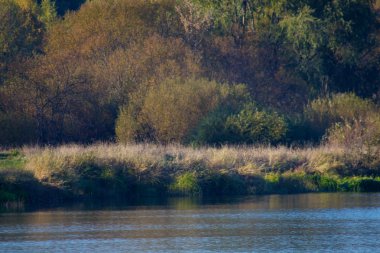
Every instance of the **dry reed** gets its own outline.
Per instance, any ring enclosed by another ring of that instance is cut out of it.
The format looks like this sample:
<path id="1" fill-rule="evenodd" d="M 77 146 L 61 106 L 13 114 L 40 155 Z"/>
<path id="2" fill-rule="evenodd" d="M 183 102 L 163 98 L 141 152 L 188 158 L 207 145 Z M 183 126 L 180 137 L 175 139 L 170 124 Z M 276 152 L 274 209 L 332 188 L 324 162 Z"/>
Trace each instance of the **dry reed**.
<path id="1" fill-rule="evenodd" d="M 136 172 L 142 172 L 152 169 L 175 173 L 179 170 L 192 170 L 196 169 L 221 170 L 243 174 L 285 173 L 290 171 L 323 172 L 340 167 L 349 166 L 344 149 L 326 146 L 302 148 L 272 147 L 226 146 L 220 148 L 208 147 L 195 148 L 172 144 L 166 146 L 150 144 L 135 144 L 123 145 L 102 143 L 90 146 L 68 145 L 56 147 L 25 147 L 22 152 L 27 157 L 26 169 L 34 172 L 35 176 L 40 179 L 49 176 L 52 172 L 63 170 L 69 170 L 81 163 L 90 161 L 100 166 L 123 166 L 132 169 Z"/>

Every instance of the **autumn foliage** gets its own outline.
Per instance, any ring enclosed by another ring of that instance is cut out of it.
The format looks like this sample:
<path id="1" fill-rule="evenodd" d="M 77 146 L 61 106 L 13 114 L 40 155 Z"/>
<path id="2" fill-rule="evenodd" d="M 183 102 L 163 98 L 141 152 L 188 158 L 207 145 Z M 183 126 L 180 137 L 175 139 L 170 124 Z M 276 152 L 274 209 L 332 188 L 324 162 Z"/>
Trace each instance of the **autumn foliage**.
<path id="1" fill-rule="evenodd" d="M 102 1 L 0 0 L 0 145 L 13 146 L 25 144 L 55 144 L 71 142 L 90 143 L 98 141 L 143 142 L 208 144 L 217 145 L 234 143 L 259 144 L 284 144 L 326 141 L 344 143 L 351 135 L 366 138 L 369 132 L 378 134 L 380 82 L 378 5 L 368 0 L 347 1 L 233 0 L 160 0 L 152 1 L 120 0 Z"/>

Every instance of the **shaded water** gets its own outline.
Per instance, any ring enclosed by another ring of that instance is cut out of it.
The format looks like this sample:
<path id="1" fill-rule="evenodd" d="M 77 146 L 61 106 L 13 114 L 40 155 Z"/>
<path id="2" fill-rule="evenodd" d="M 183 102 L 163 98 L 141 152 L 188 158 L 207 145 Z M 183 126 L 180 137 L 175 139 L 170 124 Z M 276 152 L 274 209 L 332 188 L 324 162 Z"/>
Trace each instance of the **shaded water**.
<path id="1" fill-rule="evenodd" d="M 14 213 L 8 212 L 0 214 L 0 252 L 150 252 L 271 252 L 275 251 L 290 252 L 317 252 L 380 252 L 380 194 L 333 194 L 276 195 L 235 199 L 226 203 L 204 203 L 189 199 L 173 199 L 160 205 L 117 207 L 89 207 L 78 206 L 56 209 Z"/>

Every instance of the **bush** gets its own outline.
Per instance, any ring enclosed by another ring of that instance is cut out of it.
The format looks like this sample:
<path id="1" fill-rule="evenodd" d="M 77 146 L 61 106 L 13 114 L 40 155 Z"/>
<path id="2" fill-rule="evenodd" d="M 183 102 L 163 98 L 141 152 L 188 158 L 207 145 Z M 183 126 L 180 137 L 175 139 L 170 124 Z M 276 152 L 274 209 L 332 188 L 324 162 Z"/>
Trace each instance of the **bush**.
<path id="1" fill-rule="evenodd" d="M 252 144 L 255 143 L 270 143 L 274 144 L 279 142 L 285 136 L 287 129 L 286 123 L 283 117 L 282 117 L 275 112 L 260 110 L 254 103 L 250 103 L 245 105 L 243 109 L 237 114 L 231 116 L 227 118 L 226 127 L 233 137 L 232 142 Z"/>
<path id="2" fill-rule="evenodd" d="M 198 124 L 202 118 L 221 105 L 231 106 L 238 101 L 244 99 L 248 93 L 243 85 L 231 86 L 201 79 L 190 79 L 186 80 L 174 79 L 168 79 L 155 86 L 150 88 L 145 96 L 135 103 L 131 100 L 128 106 L 121 109 L 116 125 L 116 130 L 117 138 L 120 142 L 137 141 L 154 141 L 162 143 L 179 142 L 184 142 Z"/>
<path id="3" fill-rule="evenodd" d="M 226 126 L 226 122 L 228 117 L 233 114 L 233 111 L 226 108 L 219 108 L 212 112 L 201 120 L 197 127 L 194 130 L 190 138 L 190 142 L 194 145 L 203 145 L 207 144 L 220 145 L 229 143 L 231 140 L 231 136 Z"/>
<path id="4" fill-rule="evenodd" d="M 240 111 L 235 108 L 220 108 L 210 114 L 202 120 L 196 129 L 193 135 L 193 142 L 201 144 L 215 144 L 242 143 L 249 144 L 262 143 L 269 144 L 267 143 L 275 144 L 282 140 L 285 135 L 287 130 L 287 126 L 284 118 L 274 112 L 262 110 L 260 110 L 254 103 L 250 102 L 240 106 Z"/>
<path id="5" fill-rule="evenodd" d="M 329 144 L 337 145 L 345 147 L 355 147 L 359 148 L 366 147 L 375 147 L 380 145 L 380 114 L 369 116 L 361 120 L 356 120 L 352 122 L 346 122 L 338 123 L 329 128 L 327 132 L 326 139 Z"/>
<path id="6" fill-rule="evenodd" d="M 370 168 L 376 170 L 380 165 L 380 110 L 371 100 L 362 99 L 351 93 L 346 94 L 336 94 L 330 98 L 318 99 L 310 103 L 305 112 L 306 117 L 310 126 L 314 133 L 320 140 L 323 135 L 326 144 L 342 148 L 347 161 L 353 165 L 351 174 L 376 174 L 369 171 L 362 171 Z"/>
<path id="7" fill-rule="evenodd" d="M 177 80 L 166 80 L 158 86 L 151 89 L 148 93 L 145 99 L 142 111 L 142 116 L 146 121 L 155 131 L 155 137 L 158 142 L 168 143 L 173 142 L 181 142 L 192 128 L 196 126 L 200 119 L 217 106 L 220 98 L 220 85 L 215 82 L 211 82 L 204 80 L 188 80 L 184 82 Z"/>
<path id="8" fill-rule="evenodd" d="M 361 120 L 356 120 L 352 122 L 345 121 L 345 122 L 335 124 L 335 125 L 328 129 L 326 136 L 326 143 L 330 145 L 342 147 L 347 160 L 351 161 L 354 166 L 353 170 L 354 174 L 378 174 L 377 170 L 380 168 L 380 113 L 372 115 L 367 115 L 367 117 Z"/>
<path id="9" fill-rule="evenodd" d="M 369 100 L 359 98 L 359 97 L 352 93 L 343 93 L 341 94 L 336 94 L 330 97 L 317 99 L 309 103 L 309 104 L 305 109 L 305 117 L 308 125 L 313 133 L 315 139 L 320 140 L 326 133 L 327 129 L 333 126 L 337 123 L 345 122 L 351 125 L 355 122 L 360 121 L 375 113 L 377 109 L 375 104 Z"/>
<path id="10" fill-rule="evenodd" d="M 124 106 L 120 108 L 118 117 L 116 120 L 115 129 L 116 137 L 117 141 L 123 143 L 139 141 L 150 140 L 150 136 L 152 136 L 154 132 L 150 132 L 149 126 L 141 122 L 139 115 L 139 109 L 132 102 L 128 106 Z"/>

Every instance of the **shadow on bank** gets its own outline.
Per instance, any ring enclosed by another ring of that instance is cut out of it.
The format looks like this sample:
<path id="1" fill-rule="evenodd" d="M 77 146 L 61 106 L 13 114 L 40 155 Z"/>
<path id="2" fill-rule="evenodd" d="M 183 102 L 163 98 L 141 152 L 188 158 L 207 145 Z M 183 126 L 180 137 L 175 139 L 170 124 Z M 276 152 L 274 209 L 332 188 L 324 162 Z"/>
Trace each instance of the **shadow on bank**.
<path id="1" fill-rule="evenodd" d="M 153 170 L 137 173 L 124 167 L 120 167 L 112 169 L 89 163 L 76 168 L 73 174 L 62 171 L 53 174 L 49 177 L 39 180 L 31 173 L 23 170 L 15 169 L 5 169 L 0 171 L 0 202 L 3 207 L 17 208 L 26 205 L 34 205 L 47 206 L 65 204 L 77 201 L 99 202 L 110 201 L 130 203 L 146 199 L 158 199 L 175 196 L 187 196 L 207 198 L 249 195 L 302 193 L 315 192 L 380 192 L 380 177 L 358 176 L 344 177 L 324 175 L 316 173 L 308 174 L 304 172 L 300 173 L 284 174 L 269 173 L 264 176 L 258 175 L 243 175 L 235 173 L 219 171 L 215 172 L 206 170 L 182 172 L 177 174 L 157 173 Z"/>

